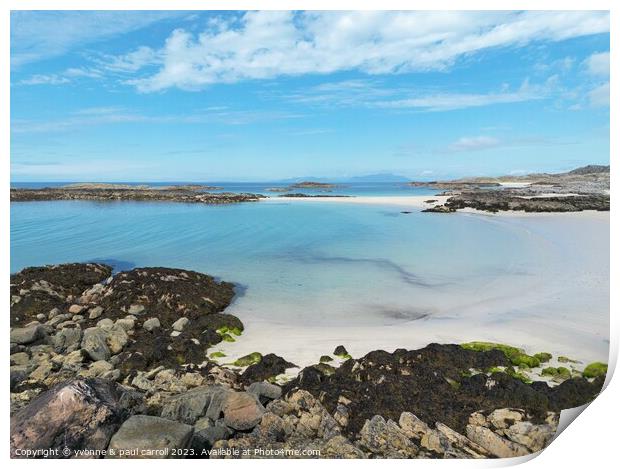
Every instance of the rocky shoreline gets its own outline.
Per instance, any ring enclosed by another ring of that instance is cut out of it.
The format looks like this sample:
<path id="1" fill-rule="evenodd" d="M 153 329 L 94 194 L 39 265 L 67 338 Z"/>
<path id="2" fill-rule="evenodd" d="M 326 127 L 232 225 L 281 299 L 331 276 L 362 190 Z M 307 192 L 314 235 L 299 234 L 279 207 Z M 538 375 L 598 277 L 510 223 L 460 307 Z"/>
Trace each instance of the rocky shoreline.
<path id="1" fill-rule="evenodd" d="M 96 458 L 190 457 L 199 458 L 321 457 L 326 458 L 492 458 L 522 456 L 541 450 L 554 438 L 560 410 L 588 403 L 601 391 L 607 367 L 600 362 L 581 367 L 573 360 L 544 353 L 529 356 L 518 348 L 480 342 L 457 345 L 432 344 L 420 350 L 373 351 L 360 358 L 351 357 L 343 345 L 297 373 L 289 372 L 297 366 L 265 350 L 232 361 L 213 348 L 218 342 L 243 340 L 243 323 L 224 311 L 236 295 L 234 285 L 201 273 L 171 268 L 139 268 L 114 274 L 107 264 L 73 264 L 28 268 L 11 276 L 11 457 Z"/>
<path id="2" fill-rule="evenodd" d="M 205 186 L 196 185 L 170 186 L 159 188 L 154 188 L 146 186 L 135 186 L 131 187 L 103 185 L 81 185 L 52 188 L 31 189 L 15 188 L 10 188 L 10 202 L 67 200 L 112 201 L 154 201 L 209 204 L 226 204 L 244 202 L 254 202 L 266 197 L 259 194 L 226 192 L 222 193 L 211 193 L 203 191 Z"/>
<path id="3" fill-rule="evenodd" d="M 423 212 L 450 213 L 467 208 L 490 212 L 509 211 L 540 212 L 573 212 L 587 210 L 610 211 L 610 166 L 589 165 L 566 173 L 552 174 L 532 174 L 518 177 L 510 176 L 495 178 L 473 178 L 450 181 L 416 182 L 409 184 L 415 187 L 428 187 L 447 190 L 440 194 L 449 196 L 445 203 L 433 205 Z"/>

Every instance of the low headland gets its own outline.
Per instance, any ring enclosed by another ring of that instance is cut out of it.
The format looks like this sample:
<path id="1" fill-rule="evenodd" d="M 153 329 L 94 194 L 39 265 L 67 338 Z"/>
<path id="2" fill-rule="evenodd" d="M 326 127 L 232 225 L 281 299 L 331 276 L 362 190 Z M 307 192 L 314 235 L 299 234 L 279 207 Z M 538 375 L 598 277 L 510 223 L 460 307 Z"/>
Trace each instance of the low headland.
<path id="1" fill-rule="evenodd" d="M 554 438 L 561 410 L 590 402 L 601 391 L 607 370 L 605 363 L 582 364 L 574 357 L 553 356 L 544 351 L 531 355 L 516 347 L 496 343 L 432 344 L 418 350 L 372 351 L 361 357 L 352 357 L 342 345 L 317 358 L 317 363 L 302 368 L 264 349 L 233 360 L 217 349 L 217 343 L 244 341 L 244 324 L 225 310 L 235 298 L 235 285 L 198 272 L 160 267 L 138 268 L 113 274 L 112 267 L 98 263 L 77 263 L 27 268 L 11 276 L 11 453 L 13 457 L 227 457 L 422 458 L 495 458 L 524 456 L 542 450 Z"/>
<path id="2" fill-rule="evenodd" d="M 449 196 L 444 203 L 435 205 L 423 211 L 428 212 L 450 213 L 462 209 L 475 209 L 489 212 L 508 211 L 541 212 L 571 212 L 587 210 L 609 211 L 610 203 L 610 166 L 589 165 L 564 173 L 550 174 L 544 173 L 530 174 L 522 176 L 505 176 L 494 178 L 468 178 L 449 181 L 415 182 L 409 184 L 415 187 L 428 187 L 445 190 L 438 195 Z"/>

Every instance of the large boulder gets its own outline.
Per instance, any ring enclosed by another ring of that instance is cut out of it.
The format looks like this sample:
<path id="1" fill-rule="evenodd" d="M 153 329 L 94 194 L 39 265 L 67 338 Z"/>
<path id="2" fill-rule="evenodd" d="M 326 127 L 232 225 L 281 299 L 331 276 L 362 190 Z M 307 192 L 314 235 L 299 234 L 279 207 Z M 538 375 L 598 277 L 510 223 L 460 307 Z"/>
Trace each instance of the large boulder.
<path id="1" fill-rule="evenodd" d="M 79 379 L 61 384 L 42 394 L 11 418 L 11 435 L 10 439 L 11 455 L 15 457 L 25 457 L 24 451 L 51 450 L 59 451 L 58 457 L 75 457 L 74 451 L 83 449 L 96 450 L 104 450 L 108 445 L 109 440 L 119 427 L 127 414 L 119 403 L 121 393 L 114 382 L 97 379 Z M 63 448 L 68 448 L 71 452 L 63 453 Z"/>
<path id="2" fill-rule="evenodd" d="M 111 439 L 108 449 L 108 457 L 115 458 L 172 458 L 179 455 L 174 454 L 174 450 L 182 450 L 188 447 L 193 434 L 192 426 L 158 417 L 143 415 L 134 415 L 128 419 Z"/>
<path id="3" fill-rule="evenodd" d="M 218 418 L 221 407 L 220 401 L 229 391 L 224 387 L 216 385 L 211 386 L 200 386 L 182 394 L 176 395 L 165 401 L 162 408 L 161 417 L 164 418 L 181 422 L 192 425 L 199 419 L 205 415 L 209 409 L 213 400 L 213 408 L 210 414 L 214 416 L 214 420 Z"/>
<path id="4" fill-rule="evenodd" d="M 248 430 L 254 428 L 260 421 L 265 411 L 265 409 L 255 396 L 246 392 L 235 392 L 227 395 L 222 407 L 224 415 L 224 421 L 228 427 L 238 430 Z"/>

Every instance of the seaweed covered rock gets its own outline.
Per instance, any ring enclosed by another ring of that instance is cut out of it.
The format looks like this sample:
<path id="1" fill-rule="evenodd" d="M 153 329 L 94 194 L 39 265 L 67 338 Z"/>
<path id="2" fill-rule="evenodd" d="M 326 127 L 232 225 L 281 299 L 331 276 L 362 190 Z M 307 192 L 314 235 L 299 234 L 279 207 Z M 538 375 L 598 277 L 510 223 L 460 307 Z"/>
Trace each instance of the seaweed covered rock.
<path id="1" fill-rule="evenodd" d="M 138 268 L 115 275 L 107 288 L 101 303 L 104 309 L 115 309 L 121 311 L 125 314 L 129 314 L 132 307 L 134 312 L 139 315 L 147 312 L 152 316 L 158 317 L 163 327 L 172 327 L 173 323 L 184 316 L 190 321 L 205 315 L 222 311 L 231 301 L 234 295 L 234 285 L 226 282 L 218 282 L 212 277 L 201 273 L 184 270 L 158 267 L 159 268 Z M 136 310 L 141 306 L 141 311 Z"/>
<path id="2" fill-rule="evenodd" d="M 241 376 L 242 381 L 247 384 L 258 381 L 268 381 L 283 373 L 290 368 L 296 368 L 296 365 L 287 361 L 283 358 L 277 355 L 271 353 L 261 357 L 261 360 L 247 367 Z"/>
<path id="3" fill-rule="evenodd" d="M 305 368 L 296 379 L 285 385 L 285 394 L 298 389 L 304 389 L 321 398 L 321 402 L 330 413 L 346 411 L 347 417 L 343 430 L 349 435 L 358 433 L 369 419 L 377 414 L 397 422 L 402 412 L 411 412 L 428 425 L 442 422 L 459 433 L 464 433 L 470 414 L 480 410 L 489 411 L 499 408 L 516 407 L 526 410 L 534 423 L 543 422 L 549 410 L 555 412 L 591 401 L 601 391 L 602 377 L 592 382 L 582 378 L 570 379 L 553 388 L 542 382 L 528 384 L 504 372 L 496 372 L 489 375 L 483 371 L 497 367 L 511 367 L 511 361 L 501 350 L 493 349 L 480 351 L 465 349 L 457 345 L 432 344 L 419 350 L 374 351 L 361 358 L 346 361 L 330 375 L 321 373 L 314 367 Z"/>
<path id="4" fill-rule="evenodd" d="M 38 315 L 43 315 L 48 319 L 56 307 L 61 312 L 69 312 L 72 300 L 78 297 L 87 289 L 108 279 L 112 272 L 112 268 L 103 264 L 89 263 L 85 264 L 77 263 L 65 264 L 26 268 L 10 277 L 11 309 L 11 326 L 23 325 L 36 319 Z"/>
<path id="5" fill-rule="evenodd" d="M 111 276 L 112 268 L 106 265 L 90 263 L 27 268 L 11 277 L 11 353 L 22 353 L 19 361 L 11 364 L 13 411 L 25 405 L 37 395 L 59 383 L 77 377 L 102 377 L 130 384 L 139 373 L 160 369 L 182 370 L 188 367 L 202 367 L 205 377 L 214 364 L 207 359 L 208 347 L 225 339 L 228 333 L 238 335 L 244 330 L 240 319 L 223 312 L 234 296 L 233 285 L 204 274 L 179 269 L 157 268 L 138 268 Z"/>

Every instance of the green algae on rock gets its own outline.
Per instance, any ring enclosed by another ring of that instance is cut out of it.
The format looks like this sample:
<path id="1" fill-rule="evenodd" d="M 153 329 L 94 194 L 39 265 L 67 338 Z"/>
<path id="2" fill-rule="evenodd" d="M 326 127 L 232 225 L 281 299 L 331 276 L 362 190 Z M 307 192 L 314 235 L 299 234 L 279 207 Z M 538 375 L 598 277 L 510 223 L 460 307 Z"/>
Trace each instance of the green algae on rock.
<path id="1" fill-rule="evenodd" d="M 545 363 L 549 362 L 552 358 L 552 354 L 551 354 L 547 352 L 541 352 L 533 355 L 534 357 L 538 359 L 540 363 Z"/>
<path id="2" fill-rule="evenodd" d="M 584 370 L 582 374 L 584 378 L 595 378 L 601 376 L 605 376 L 607 372 L 608 365 L 600 362 L 593 362 L 587 366 Z"/>
<path id="3" fill-rule="evenodd" d="M 474 342 L 465 343 L 461 344 L 461 347 L 468 350 L 477 351 L 482 351 L 499 350 L 504 353 L 514 366 L 526 366 L 530 368 L 534 368 L 540 366 L 540 360 L 535 356 L 527 355 L 523 350 L 516 347 L 498 343 L 474 341 Z"/>
<path id="4" fill-rule="evenodd" d="M 245 367 L 256 364 L 261 362 L 263 357 L 261 353 L 257 352 L 253 352 L 249 354 L 241 357 L 234 361 L 232 365 L 240 367 Z"/>

